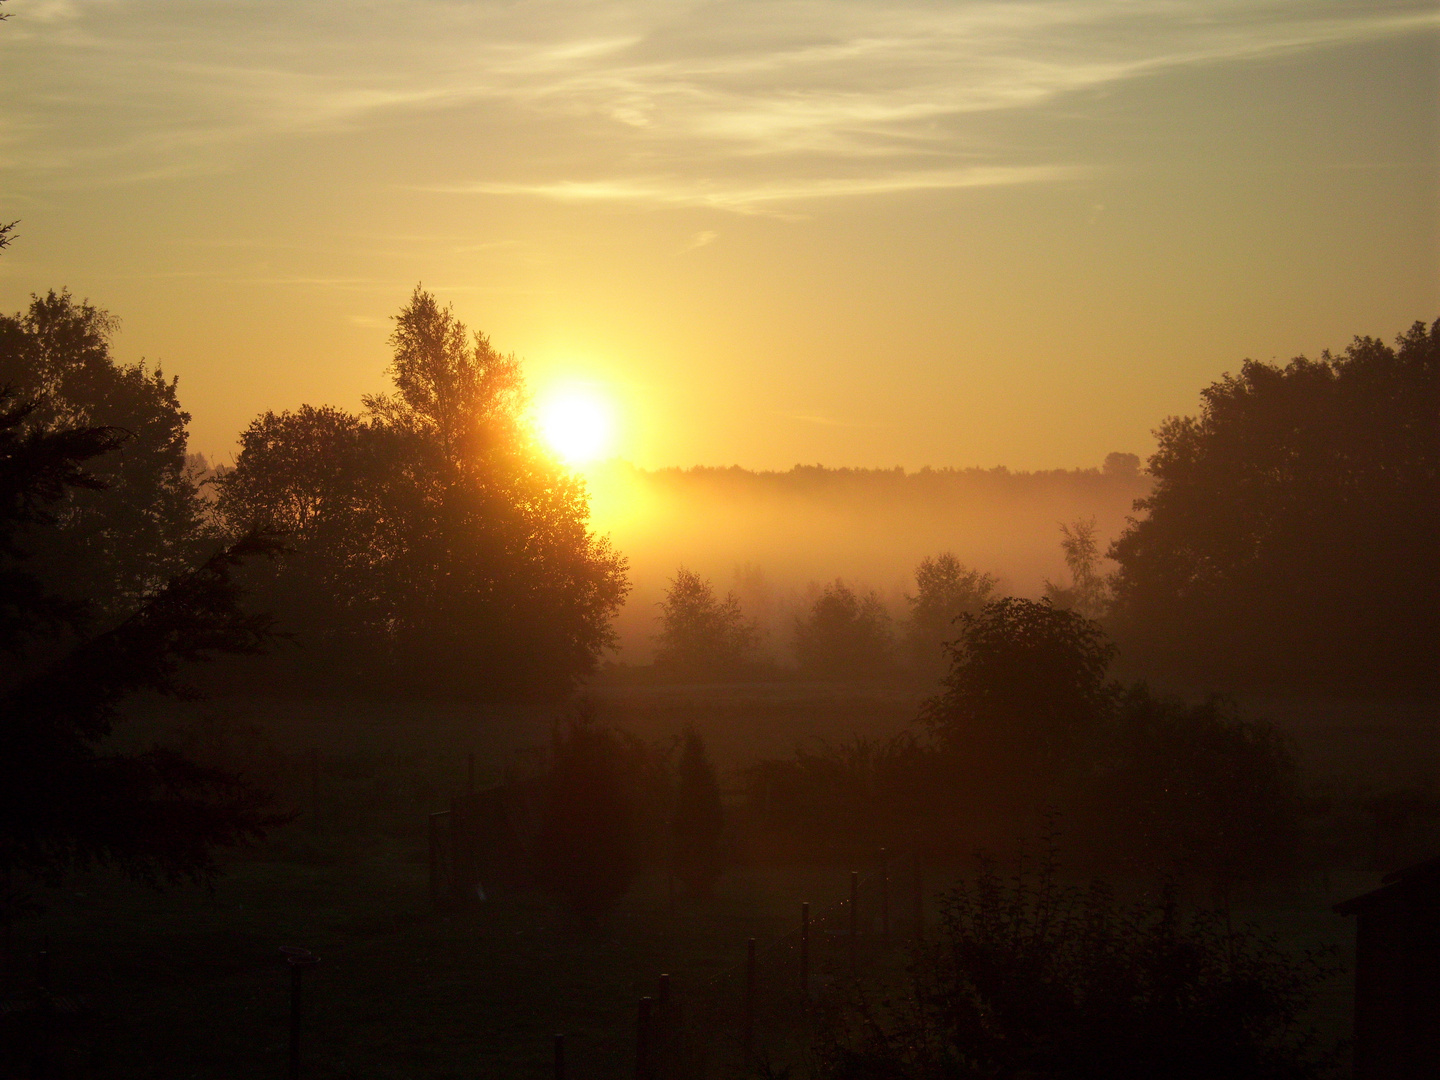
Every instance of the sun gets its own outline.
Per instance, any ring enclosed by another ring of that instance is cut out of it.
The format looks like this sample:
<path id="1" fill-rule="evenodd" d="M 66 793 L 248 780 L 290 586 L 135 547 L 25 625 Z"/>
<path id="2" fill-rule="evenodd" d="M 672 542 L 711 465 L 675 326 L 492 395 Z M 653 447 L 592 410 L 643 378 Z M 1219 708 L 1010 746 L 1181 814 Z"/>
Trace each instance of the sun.
<path id="1" fill-rule="evenodd" d="M 544 396 L 536 407 L 537 426 L 544 441 L 559 458 L 568 464 L 577 465 L 596 460 L 610 449 L 614 433 L 613 412 L 608 401 L 599 393 L 591 388 L 570 386 L 554 390 Z"/>

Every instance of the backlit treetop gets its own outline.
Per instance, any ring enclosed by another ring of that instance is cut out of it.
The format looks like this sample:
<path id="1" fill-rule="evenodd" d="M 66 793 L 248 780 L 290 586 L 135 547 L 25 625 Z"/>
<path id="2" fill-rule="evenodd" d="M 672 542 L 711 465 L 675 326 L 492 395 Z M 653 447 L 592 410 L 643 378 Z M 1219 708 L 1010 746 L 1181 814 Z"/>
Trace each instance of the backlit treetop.
<path id="1" fill-rule="evenodd" d="M 500 355 L 419 288 L 395 321 L 392 393 L 367 397 L 364 415 L 317 407 L 260 416 L 242 436 L 236 468 L 220 482 L 219 512 L 234 530 L 258 523 L 285 531 L 294 550 L 264 587 L 283 624 L 294 627 L 316 661 L 343 678 L 374 679 L 395 689 L 493 692 L 564 691 L 592 669 L 601 651 L 613 643 L 611 620 L 628 590 L 624 559 L 588 529 L 588 498 L 582 481 L 539 452 L 523 414 L 524 386 L 517 361 Z"/>

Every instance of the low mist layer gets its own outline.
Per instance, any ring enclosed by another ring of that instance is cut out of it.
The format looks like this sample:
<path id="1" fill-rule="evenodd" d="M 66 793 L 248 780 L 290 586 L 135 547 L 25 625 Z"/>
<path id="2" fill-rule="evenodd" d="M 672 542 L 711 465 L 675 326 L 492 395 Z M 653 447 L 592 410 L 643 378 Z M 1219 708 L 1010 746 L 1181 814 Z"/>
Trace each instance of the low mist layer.
<path id="1" fill-rule="evenodd" d="M 1000 594 L 1040 596 L 1046 580 L 1066 580 L 1060 525 L 1093 517 L 1102 550 L 1122 529 L 1135 501 L 1149 493 L 1150 483 L 1134 454 L 1114 453 L 1100 468 L 1030 472 L 990 469 L 861 470 L 798 466 L 785 473 L 711 468 L 647 470 L 612 462 L 591 477 L 593 522 L 628 558 L 633 589 L 617 621 L 623 663 L 643 663 L 651 658 L 660 600 L 680 565 L 710 580 L 718 593 L 734 591 L 747 618 L 757 623 L 764 634 L 762 649 L 777 661 L 789 662 L 796 614 L 812 602 L 824 583 L 840 577 L 857 589 L 875 589 L 897 622 L 907 614 L 906 596 L 915 592 L 914 570 L 921 559 L 948 550 L 972 568 L 997 576 Z"/>

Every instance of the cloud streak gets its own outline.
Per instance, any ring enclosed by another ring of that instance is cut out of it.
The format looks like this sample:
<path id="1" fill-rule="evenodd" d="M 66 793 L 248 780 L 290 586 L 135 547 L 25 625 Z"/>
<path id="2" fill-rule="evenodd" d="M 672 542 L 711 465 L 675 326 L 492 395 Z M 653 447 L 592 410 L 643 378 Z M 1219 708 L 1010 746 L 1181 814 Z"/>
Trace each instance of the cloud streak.
<path id="1" fill-rule="evenodd" d="M 1079 0 L 818 3 L 814 0 L 572 0 L 495 5 L 436 0 L 204 3 L 17 0 L 0 42 L 0 82 L 13 105 L 0 125 L 0 167 L 13 176 L 91 184 L 221 170 L 276 140 L 387 131 L 423 119 L 455 137 L 480 128 L 495 153 L 453 163 L 455 175 L 415 184 L 428 190 L 762 212 L 796 202 L 1063 180 L 1085 162 L 1023 160 L 975 131 L 977 117 L 1025 110 L 1171 69 L 1236 62 L 1440 28 L 1440 13 L 1427 4 L 1385 6 L 1318 0 Z"/>

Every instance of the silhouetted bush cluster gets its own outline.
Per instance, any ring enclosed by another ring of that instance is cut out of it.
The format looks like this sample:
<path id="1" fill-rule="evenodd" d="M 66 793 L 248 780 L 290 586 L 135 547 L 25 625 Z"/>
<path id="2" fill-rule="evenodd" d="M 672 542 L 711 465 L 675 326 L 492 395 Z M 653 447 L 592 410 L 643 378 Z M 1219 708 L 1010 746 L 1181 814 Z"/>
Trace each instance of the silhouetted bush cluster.
<path id="1" fill-rule="evenodd" d="M 797 620 L 794 633 L 794 649 L 800 672 L 810 676 L 844 681 L 883 675 L 894 670 L 895 660 L 891 618 L 879 596 L 873 592 L 858 594 L 840 579 L 826 585 L 807 613 Z"/>
<path id="2" fill-rule="evenodd" d="M 591 704 L 583 702 L 572 714 L 557 723 L 552 738 L 551 763 L 545 778 L 547 802 L 536 854 L 537 882 L 576 913 L 592 917 L 606 913 L 625 895 L 644 864 L 667 865 L 691 896 L 706 898 L 725 864 L 725 814 L 716 774 L 701 737 L 692 728 L 676 749 L 648 746 L 632 736 L 601 724 Z"/>
<path id="3" fill-rule="evenodd" d="M 824 1080 L 960 1080 L 1005 1077 L 1055 1080 L 1298 1080 L 1324 1075 L 1329 1060 L 1301 1019 L 1308 1001 L 1333 968 L 1322 954 L 1288 955 L 1252 928 L 1235 926 L 1224 909 L 1182 909 L 1172 889 L 1136 903 L 1124 903 L 1100 880 L 1083 889 L 1059 882 L 1052 849 L 1032 871 L 1021 864 L 1007 881 L 993 865 L 943 898 L 940 940 L 920 950 L 905 986 L 863 991 L 835 1011 L 816 1052 Z"/>
<path id="4" fill-rule="evenodd" d="M 579 914 L 596 915 L 606 912 L 627 892 L 639 867 L 638 813 L 633 783 L 627 783 L 623 746 L 615 733 L 595 722 L 592 714 L 583 711 L 557 725 L 552 741 L 552 757 L 548 780 L 548 801 L 540 837 L 537 863 L 539 883 Z"/>
<path id="5" fill-rule="evenodd" d="M 1116 867 L 1193 874 L 1215 885 L 1281 873 L 1292 867 L 1301 811 L 1295 757 L 1273 727 L 1240 718 L 1234 706 L 1216 698 L 1195 706 L 1155 695 L 1140 683 L 1126 690 L 1107 676 L 1114 650 L 1096 622 L 1041 602 L 1005 598 L 961 619 L 958 638 L 949 648 L 951 667 L 939 694 L 926 703 L 919 717 L 932 736 L 927 742 L 907 733 L 883 742 L 859 740 L 758 763 L 748 772 L 747 811 L 756 828 L 786 835 L 791 852 L 822 858 L 847 856 L 883 845 L 958 857 L 1002 841 L 1021 822 L 1048 808 L 1060 810 L 1083 852 Z"/>
<path id="6" fill-rule="evenodd" d="M 755 666 L 759 632 L 756 626 L 743 617 L 737 597 L 732 592 L 722 599 L 716 597 L 710 582 L 680 566 L 661 604 L 660 631 L 656 637 L 655 668 L 672 678 L 702 680 L 740 677 Z"/>

